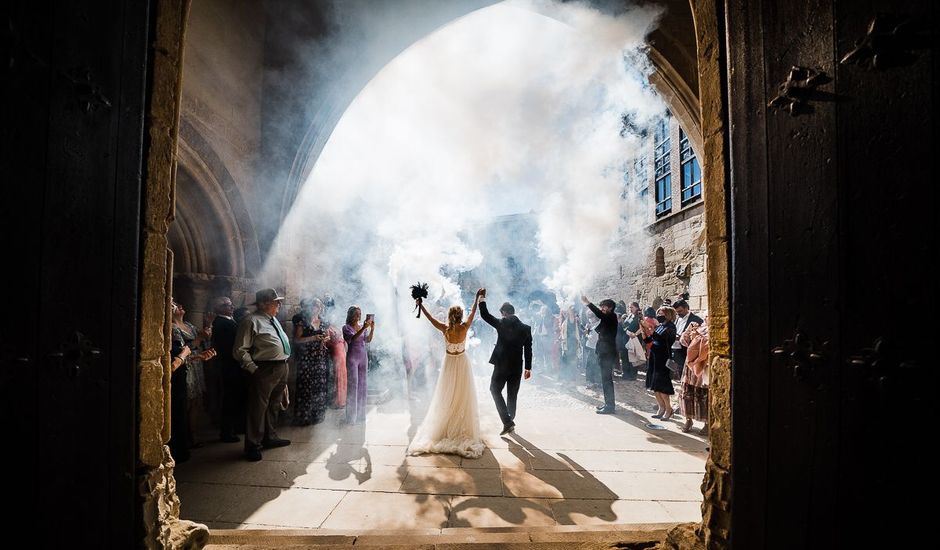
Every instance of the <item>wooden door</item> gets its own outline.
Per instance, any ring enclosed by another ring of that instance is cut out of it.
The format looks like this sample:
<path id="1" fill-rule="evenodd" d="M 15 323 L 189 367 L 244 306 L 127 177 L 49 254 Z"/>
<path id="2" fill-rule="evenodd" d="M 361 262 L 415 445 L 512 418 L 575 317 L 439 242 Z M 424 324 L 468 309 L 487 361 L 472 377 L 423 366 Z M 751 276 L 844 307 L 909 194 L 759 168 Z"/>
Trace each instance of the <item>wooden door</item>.
<path id="1" fill-rule="evenodd" d="M 4 33 L 9 55 L 4 57 L 4 82 L 2 170 L 4 179 L 5 299 L 2 353 L 2 395 L 6 433 L 4 448 L 12 465 L 4 472 L 12 484 L 10 503 L 22 525 L 38 526 L 30 535 L 44 548 L 134 548 L 139 541 L 136 475 L 137 389 L 136 374 L 138 273 L 145 110 L 147 92 L 150 1 L 108 2 L 84 0 L 65 2 L 16 2 L 5 8 Z"/>
<path id="2" fill-rule="evenodd" d="M 935 65 L 924 30 L 933 19 L 933 5 L 927 1 L 812 2 L 730 0 L 726 1 L 732 239 L 733 466 L 732 541 L 735 548 L 840 548 L 855 542 L 872 542 L 899 526 L 889 521 L 900 508 L 912 523 L 918 514 L 904 504 L 904 491 L 916 488 L 924 467 L 916 451 L 917 393 L 930 394 L 930 383 L 917 368 L 927 356 L 921 317 L 935 304 L 933 282 L 915 275 L 932 252 L 935 237 L 934 190 L 929 174 L 934 141 L 931 80 Z M 866 40 L 869 23 L 879 14 L 884 14 Z M 884 342 L 877 354 L 870 351 L 877 338 Z M 899 405 L 911 411 L 897 416 Z"/>

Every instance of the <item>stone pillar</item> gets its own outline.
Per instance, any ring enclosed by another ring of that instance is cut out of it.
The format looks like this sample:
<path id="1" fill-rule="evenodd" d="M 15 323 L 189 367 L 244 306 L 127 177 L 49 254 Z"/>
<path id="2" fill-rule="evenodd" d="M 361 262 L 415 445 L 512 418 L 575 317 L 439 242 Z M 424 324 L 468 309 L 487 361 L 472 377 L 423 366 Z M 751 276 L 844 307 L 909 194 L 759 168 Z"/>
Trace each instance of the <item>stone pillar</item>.
<path id="1" fill-rule="evenodd" d="M 729 548 L 731 463 L 731 385 L 730 336 L 729 241 L 725 181 L 727 170 L 725 163 L 727 149 L 725 96 L 722 87 L 724 55 L 723 4 L 714 0 L 691 0 L 697 42 L 699 85 L 704 143 L 702 162 L 706 228 L 707 269 L 707 300 L 710 335 L 710 381 L 709 430 L 711 445 L 703 487 L 703 520 L 700 533 L 707 549 Z"/>
<path id="2" fill-rule="evenodd" d="M 158 0 L 156 7 L 156 34 L 153 49 L 153 89 L 148 115 L 150 144 L 147 152 L 147 169 L 142 226 L 142 290 L 140 298 L 139 397 L 140 422 L 139 431 L 138 479 L 141 499 L 142 546 L 151 549 L 199 549 L 208 541 L 208 529 L 202 525 L 179 520 L 179 504 L 173 472 L 174 464 L 165 443 L 169 440 L 170 328 L 169 298 L 171 293 L 172 256 L 168 248 L 167 232 L 174 215 L 176 156 L 181 88 L 182 52 L 189 0 Z"/>

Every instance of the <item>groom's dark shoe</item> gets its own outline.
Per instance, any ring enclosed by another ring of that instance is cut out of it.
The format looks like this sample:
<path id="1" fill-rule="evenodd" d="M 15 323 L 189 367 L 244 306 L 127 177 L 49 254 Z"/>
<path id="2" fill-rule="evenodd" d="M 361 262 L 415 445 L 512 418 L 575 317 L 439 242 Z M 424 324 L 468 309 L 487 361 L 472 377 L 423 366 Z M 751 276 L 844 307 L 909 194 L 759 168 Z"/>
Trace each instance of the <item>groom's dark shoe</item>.
<path id="1" fill-rule="evenodd" d="M 502 437 L 502 435 L 506 435 L 514 432 L 514 424 L 512 425 L 506 426 L 505 425 L 503 430 L 500 434 Z"/>
<path id="2" fill-rule="evenodd" d="M 596 412 L 598 414 L 615 414 L 615 410 L 616 409 L 612 408 L 602 407 L 604 408 L 597 409 Z"/>

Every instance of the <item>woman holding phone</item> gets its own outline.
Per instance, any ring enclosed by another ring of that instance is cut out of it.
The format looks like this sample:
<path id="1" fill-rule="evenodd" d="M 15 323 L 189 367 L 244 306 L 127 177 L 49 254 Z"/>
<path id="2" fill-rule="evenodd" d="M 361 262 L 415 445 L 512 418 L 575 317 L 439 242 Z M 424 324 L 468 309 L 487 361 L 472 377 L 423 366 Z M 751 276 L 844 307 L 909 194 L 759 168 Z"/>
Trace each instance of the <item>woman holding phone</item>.
<path id="1" fill-rule="evenodd" d="M 343 328 L 343 336 L 348 346 L 346 358 L 347 378 L 346 421 L 350 424 L 358 424 L 365 422 L 366 410 L 368 357 L 366 348 L 366 344 L 372 341 L 374 334 L 374 319 L 373 314 L 369 314 L 364 323 L 360 324 L 362 313 L 360 307 L 353 305 L 347 311 L 346 323 Z"/>

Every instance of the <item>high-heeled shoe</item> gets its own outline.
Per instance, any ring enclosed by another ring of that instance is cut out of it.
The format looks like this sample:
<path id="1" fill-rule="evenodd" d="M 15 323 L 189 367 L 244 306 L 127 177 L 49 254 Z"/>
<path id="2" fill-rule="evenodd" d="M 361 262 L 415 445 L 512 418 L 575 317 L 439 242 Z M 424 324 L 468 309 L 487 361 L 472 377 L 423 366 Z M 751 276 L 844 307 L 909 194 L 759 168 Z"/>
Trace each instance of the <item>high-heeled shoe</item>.
<path id="1" fill-rule="evenodd" d="M 669 411 L 668 414 L 665 414 L 661 417 L 663 421 L 671 419 L 674 415 L 674 411 Z"/>
<path id="2" fill-rule="evenodd" d="M 693 422 L 691 419 L 687 419 L 683 426 L 682 425 L 681 431 L 684 433 L 688 433 L 690 432 L 692 428 Z"/>

